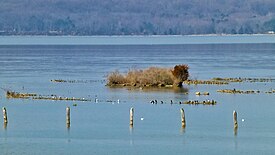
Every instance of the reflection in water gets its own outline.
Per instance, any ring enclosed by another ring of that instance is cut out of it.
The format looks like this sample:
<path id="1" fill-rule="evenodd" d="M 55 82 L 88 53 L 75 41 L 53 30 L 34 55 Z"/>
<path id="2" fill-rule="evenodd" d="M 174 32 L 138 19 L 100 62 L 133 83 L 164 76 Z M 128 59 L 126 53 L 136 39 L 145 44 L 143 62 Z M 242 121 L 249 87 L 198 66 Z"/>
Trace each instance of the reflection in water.
<path id="1" fill-rule="evenodd" d="M 238 132 L 238 128 L 236 127 L 234 127 L 234 136 L 237 136 Z"/>
<path id="2" fill-rule="evenodd" d="M 81 96 L 85 97 L 89 95 L 94 98 L 94 102 L 103 103 L 109 99 L 116 102 L 119 98 L 120 105 L 78 103 L 79 110 L 76 119 L 86 119 L 83 121 L 92 123 L 86 123 L 83 129 L 81 123 L 74 124 L 76 128 L 81 128 L 81 132 L 73 132 L 73 125 L 71 129 L 67 129 L 63 117 L 63 112 L 57 112 L 69 103 L 65 101 L 45 101 L 9 100 L 2 96 L 1 103 L 7 103 L 12 110 L 13 122 L 30 122 L 28 126 L 24 125 L 10 130 L 12 123 L 0 132 L 0 143 L 4 143 L 0 147 L 0 155 L 17 150 L 26 154 L 32 154 L 40 152 L 42 147 L 45 154 L 64 154 L 63 149 L 54 149 L 68 147 L 72 154 L 83 151 L 99 152 L 96 154 L 153 154 L 203 154 L 207 150 L 213 153 L 222 154 L 226 150 L 230 154 L 240 154 L 244 151 L 248 154 L 254 154 L 267 148 L 271 155 L 275 150 L 271 145 L 274 141 L 270 136 L 270 132 L 275 126 L 271 121 L 274 117 L 274 104 L 270 104 L 274 99 L 271 94 L 243 95 L 225 95 L 216 93 L 216 89 L 231 89 L 235 88 L 267 90 L 271 88 L 275 88 L 274 83 L 255 83 L 251 84 L 247 83 L 242 84 L 236 83 L 226 86 L 208 86 L 200 85 L 196 86 L 190 85 L 189 90 L 185 88 L 136 88 L 127 90 L 127 88 L 109 88 L 100 83 L 84 84 L 57 84 L 49 83 L 50 79 L 58 78 L 69 79 L 91 79 L 96 80 L 101 79 L 107 73 L 116 69 L 127 71 L 129 66 L 135 65 L 139 68 L 146 68 L 153 65 L 167 67 L 184 62 L 190 65 L 192 78 L 207 79 L 214 77 L 274 77 L 274 53 L 275 45 L 234 45 L 162 46 L 63 46 L 34 46 L 0 47 L 0 67 L 1 76 L 0 82 L 4 87 L 20 91 L 23 85 L 26 92 L 37 92 L 41 94 L 55 94 L 67 96 Z M 189 99 L 207 99 L 206 96 L 195 97 L 195 91 L 210 91 L 210 97 L 222 103 L 214 107 L 184 105 L 192 124 L 185 129 L 181 128 L 178 110 L 183 106 L 176 104 Z M 240 133 L 235 132 L 237 136 L 232 135 L 233 124 L 230 125 L 229 136 L 223 131 L 227 131 L 228 121 L 232 119 L 232 115 L 227 116 L 226 112 L 231 114 L 232 109 L 240 110 L 247 115 L 247 119 L 254 118 L 254 111 L 259 110 L 260 118 L 253 122 L 248 122 L 244 129 L 251 131 L 244 136 Z M 144 116 L 147 120 L 151 117 L 156 125 L 149 125 L 145 123 L 135 131 L 131 127 L 128 131 L 128 107 L 133 105 L 142 112 L 138 117 Z M 153 106 L 148 103 L 152 100 L 157 100 L 158 105 L 163 101 L 164 106 Z M 254 125 L 254 122 L 268 128 L 263 130 L 262 126 L 256 126 L 254 131 L 247 128 Z M 63 133 L 65 138 L 62 144 L 59 133 Z M 239 140 L 239 152 L 234 153 L 234 143 L 237 150 Z M 110 117 L 122 118 L 122 120 L 114 121 Z M 51 120 L 61 121 L 61 127 Z M 162 119 L 154 119 L 157 112 Z M 45 120 L 41 125 L 35 124 L 41 120 Z M 125 126 L 127 130 L 120 130 L 121 126 Z M 36 117 L 40 111 L 43 117 Z M 210 133 L 216 129 L 222 132 Z M 243 144 L 250 147 L 243 149 Z M 69 138 L 71 130 L 73 139 Z M 111 126 L 114 132 L 109 132 Z M 206 123 L 207 130 L 200 130 L 205 128 Z M 126 147 L 132 145 L 132 149 Z M 231 147 L 227 146 L 230 141 Z M 32 144 L 36 145 L 29 149 Z M 56 124 L 58 128 L 52 127 Z M 74 138 L 78 140 L 73 143 Z M 259 130 L 262 134 L 257 134 Z M 256 133 L 257 137 L 252 136 Z M 185 92 L 189 92 L 188 96 Z"/>
<path id="3" fill-rule="evenodd" d="M 114 87 L 108 87 L 108 88 L 112 93 L 112 91 L 116 92 L 116 91 L 121 89 L 124 88 L 128 90 L 128 91 L 132 91 L 137 92 L 135 91 L 151 92 L 169 92 L 180 93 L 184 93 L 184 94 L 188 93 L 188 89 L 183 87 L 131 87 L 127 86 L 123 87 L 121 86 L 118 86 Z"/>
<path id="4" fill-rule="evenodd" d="M 67 127 L 67 142 L 70 143 L 71 142 L 70 133 L 70 127 Z"/>
<path id="5" fill-rule="evenodd" d="M 7 122 L 4 122 L 3 125 L 4 130 L 7 130 Z"/>
<path id="6" fill-rule="evenodd" d="M 133 125 L 130 125 L 129 127 L 130 141 L 129 143 L 132 147 L 133 143 Z"/>
<path id="7" fill-rule="evenodd" d="M 129 128 L 129 132 L 131 136 L 133 133 L 133 125 L 130 125 Z"/>
<path id="8" fill-rule="evenodd" d="M 4 128 L 3 141 L 2 140 L 2 135 L 1 133 L 0 140 L 1 138 L 0 142 L 1 141 L 0 146 L 1 150 L 0 148 L 0 155 L 2 151 L 3 154 L 10 154 L 9 152 L 9 148 L 8 135 L 7 124 L 8 123 L 4 122 L 3 127 Z"/>
<path id="9" fill-rule="evenodd" d="M 173 87 L 169 88 L 161 87 L 145 87 L 141 89 L 140 88 L 132 87 L 107 87 L 107 88 L 111 95 L 113 93 L 123 92 L 128 91 L 128 93 L 131 93 L 131 97 L 137 99 L 132 95 L 135 95 L 141 93 L 145 93 L 146 95 L 143 99 L 143 100 L 147 100 L 146 103 L 157 104 L 172 104 L 170 105 L 177 104 L 183 104 L 184 101 L 188 100 L 189 95 L 188 94 L 188 89 L 184 87 L 178 88 L 180 87 Z M 167 98 L 164 98 L 168 93 L 173 95 Z M 112 102 L 117 102 L 115 101 L 114 101 Z"/>
<path id="10" fill-rule="evenodd" d="M 167 92 L 182 93 L 188 93 L 188 89 L 183 87 L 178 87 L 166 88 L 162 88 L 155 87 L 151 88 L 144 88 L 143 91 L 147 92 L 147 91 L 162 92 Z"/>
<path id="11" fill-rule="evenodd" d="M 180 135 L 184 135 L 186 131 L 185 126 L 183 129 L 183 126 L 180 130 Z"/>
<path id="12" fill-rule="evenodd" d="M 234 147 L 237 152 L 238 149 L 238 140 L 235 134 L 234 143 Z"/>

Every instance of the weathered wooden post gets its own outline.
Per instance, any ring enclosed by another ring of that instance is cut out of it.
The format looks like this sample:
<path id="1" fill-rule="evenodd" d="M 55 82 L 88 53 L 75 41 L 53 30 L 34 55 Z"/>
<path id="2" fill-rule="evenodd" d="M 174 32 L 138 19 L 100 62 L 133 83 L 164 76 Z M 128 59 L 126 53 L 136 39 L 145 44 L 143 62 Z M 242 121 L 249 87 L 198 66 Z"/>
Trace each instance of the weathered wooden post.
<path id="1" fill-rule="evenodd" d="M 237 113 L 234 109 L 233 113 L 233 117 L 234 125 L 234 129 L 235 131 L 238 127 L 237 117 Z"/>
<path id="2" fill-rule="evenodd" d="M 186 123 L 184 109 L 182 108 L 180 109 L 181 113 L 181 116 L 182 128 L 185 128 L 186 127 Z"/>
<path id="3" fill-rule="evenodd" d="M 67 107 L 66 110 L 66 122 L 67 128 L 70 128 L 70 107 Z"/>
<path id="4" fill-rule="evenodd" d="M 134 112 L 134 108 L 132 106 L 130 109 L 130 127 L 133 127 L 133 120 L 134 122 L 133 118 Z"/>
<path id="5" fill-rule="evenodd" d="M 4 124 L 7 124 L 8 122 L 7 111 L 5 107 L 2 108 L 3 114 Z"/>

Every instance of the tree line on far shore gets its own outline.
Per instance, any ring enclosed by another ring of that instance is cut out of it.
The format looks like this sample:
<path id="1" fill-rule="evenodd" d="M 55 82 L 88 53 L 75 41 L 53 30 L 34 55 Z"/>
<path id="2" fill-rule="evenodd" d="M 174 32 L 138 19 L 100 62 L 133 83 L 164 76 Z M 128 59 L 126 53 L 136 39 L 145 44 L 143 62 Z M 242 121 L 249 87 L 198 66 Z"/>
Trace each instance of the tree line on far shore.
<path id="1" fill-rule="evenodd" d="M 0 35 L 177 35 L 200 34 L 248 34 L 267 33 L 275 30 L 275 0 L 203 0 L 131 0 L 71 0 L 7 0 L 0 2 Z"/>

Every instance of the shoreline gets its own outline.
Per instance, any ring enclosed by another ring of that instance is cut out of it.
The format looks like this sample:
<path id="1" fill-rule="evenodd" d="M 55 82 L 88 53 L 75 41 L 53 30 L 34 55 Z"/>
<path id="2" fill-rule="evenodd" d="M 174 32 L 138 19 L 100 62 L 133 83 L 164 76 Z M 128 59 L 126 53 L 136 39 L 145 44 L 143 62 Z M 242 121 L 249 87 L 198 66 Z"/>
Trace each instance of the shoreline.
<path id="1" fill-rule="evenodd" d="M 238 44 L 261 43 L 275 43 L 275 34 L 231 34 L 204 34 L 202 35 L 122 35 L 106 36 L 108 35 L 100 36 L 73 36 L 67 35 L 59 36 L 37 35 L 18 35 L 4 36 L 0 36 L 0 46 L 3 45 L 174 45 L 197 44 Z"/>

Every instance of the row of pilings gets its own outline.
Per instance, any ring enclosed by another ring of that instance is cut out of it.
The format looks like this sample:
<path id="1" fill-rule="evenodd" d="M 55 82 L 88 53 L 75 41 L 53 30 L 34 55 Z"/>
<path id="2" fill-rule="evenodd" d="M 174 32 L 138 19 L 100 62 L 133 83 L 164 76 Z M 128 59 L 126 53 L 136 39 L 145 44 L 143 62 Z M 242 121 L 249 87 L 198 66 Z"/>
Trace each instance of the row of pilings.
<path id="1" fill-rule="evenodd" d="M 66 126 L 69 130 L 71 123 L 71 118 L 70 111 L 70 107 L 66 107 Z M 183 108 L 180 109 L 181 124 L 182 128 L 185 128 L 186 126 L 186 120 L 185 113 Z M 130 109 L 130 115 L 129 113 L 130 117 L 129 125 L 132 129 L 134 126 L 134 109 L 132 106 Z M 237 112 L 235 111 L 233 111 L 233 117 L 234 129 L 234 133 L 236 134 L 238 127 L 237 116 Z M 6 128 L 8 123 L 8 119 L 7 110 L 4 106 L 2 109 L 3 113 L 4 124 L 4 128 Z"/>

